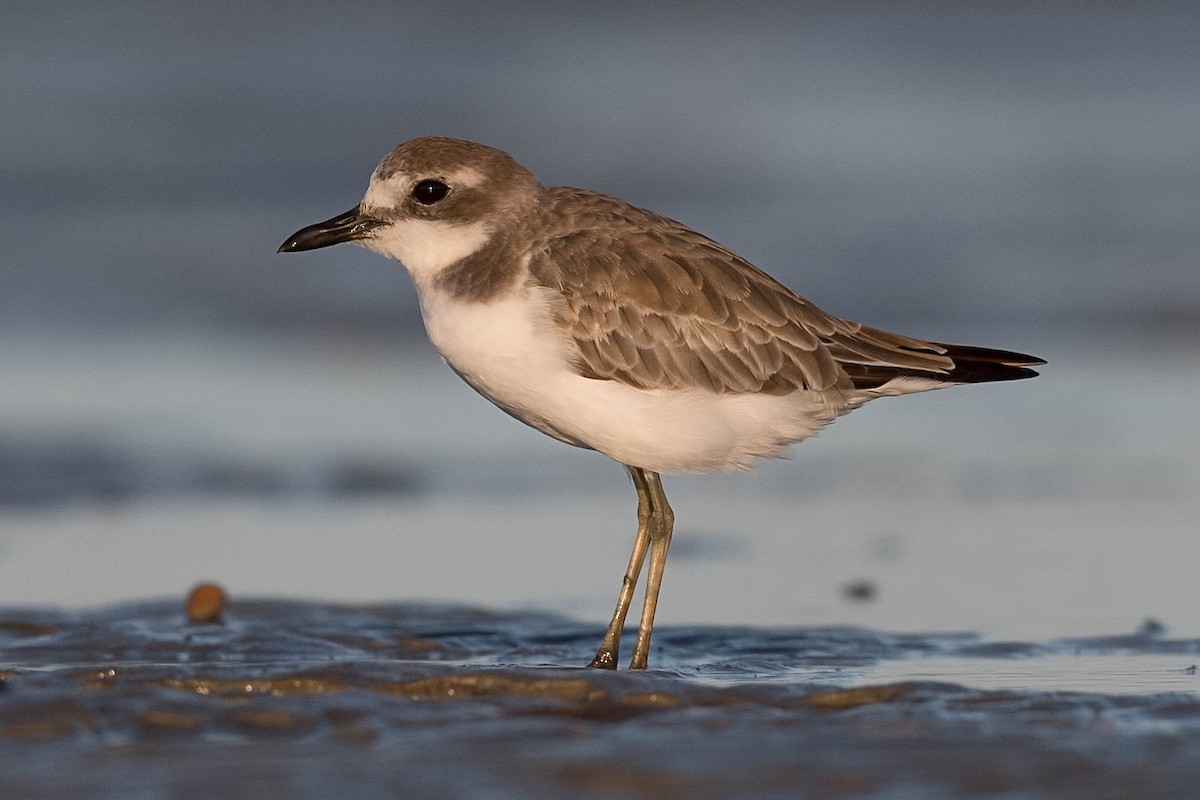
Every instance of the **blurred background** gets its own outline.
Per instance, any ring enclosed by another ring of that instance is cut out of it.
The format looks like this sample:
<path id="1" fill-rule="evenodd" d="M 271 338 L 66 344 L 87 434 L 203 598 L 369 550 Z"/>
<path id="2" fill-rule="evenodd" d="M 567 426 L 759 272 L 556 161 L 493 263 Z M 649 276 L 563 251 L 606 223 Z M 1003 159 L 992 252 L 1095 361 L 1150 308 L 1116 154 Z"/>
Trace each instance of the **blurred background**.
<path id="1" fill-rule="evenodd" d="M 1200 552 L 1197 313 L 1200 308 L 1200 11 L 1193 4 L 897 3 L 616 4 L 587 12 L 559 3 L 173 4 L 24 3 L 5 11 L 0 58 L 0 604 L 84 605 L 180 592 L 199 578 L 220 580 L 234 592 L 347 600 L 428 599 L 543 608 L 604 620 L 634 532 L 634 496 L 621 469 L 598 456 L 564 447 L 508 419 L 455 379 L 424 339 L 414 292 L 399 265 L 351 247 L 280 257 L 273 251 L 290 232 L 355 205 L 376 162 L 399 141 L 431 133 L 475 139 L 507 150 L 545 181 L 602 190 L 676 218 L 724 243 L 833 313 L 916 336 L 1032 352 L 1051 361 L 1038 380 L 874 403 L 757 474 L 669 480 L 679 524 L 660 620 L 803 625 L 836 622 L 1033 636 L 1129 630 L 1151 617 L 1176 630 L 1200 632 L 1192 591 Z"/>

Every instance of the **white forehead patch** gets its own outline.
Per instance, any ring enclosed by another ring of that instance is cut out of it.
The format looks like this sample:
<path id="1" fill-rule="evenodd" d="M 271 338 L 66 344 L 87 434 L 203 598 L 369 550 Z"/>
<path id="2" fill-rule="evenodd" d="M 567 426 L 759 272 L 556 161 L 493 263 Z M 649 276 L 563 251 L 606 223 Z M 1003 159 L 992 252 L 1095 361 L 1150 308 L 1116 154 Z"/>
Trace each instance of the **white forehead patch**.
<path id="1" fill-rule="evenodd" d="M 373 175 L 362 202 L 362 207 L 366 209 L 394 209 L 400 206 L 409 190 L 412 182 L 408 176 L 397 171 L 383 180 Z"/>
<path id="2" fill-rule="evenodd" d="M 401 262 L 419 286 L 430 280 L 441 271 L 482 248 L 492 236 L 492 230 L 482 222 L 458 224 L 441 221 L 408 218 L 398 220 L 375 230 L 374 234 L 359 243 L 371 250 Z"/>

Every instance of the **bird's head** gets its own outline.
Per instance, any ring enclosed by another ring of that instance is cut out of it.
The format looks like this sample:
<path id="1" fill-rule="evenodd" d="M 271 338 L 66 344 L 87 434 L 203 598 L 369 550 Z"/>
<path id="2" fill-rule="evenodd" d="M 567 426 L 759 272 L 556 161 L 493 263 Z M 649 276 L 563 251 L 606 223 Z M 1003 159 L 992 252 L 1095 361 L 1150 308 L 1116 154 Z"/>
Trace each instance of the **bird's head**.
<path id="1" fill-rule="evenodd" d="M 392 150 L 376 167 L 362 202 L 346 213 L 297 231 L 280 246 L 277 252 L 299 252 L 351 241 L 401 262 L 417 280 L 425 279 L 482 248 L 494 235 L 537 204 L 540 185 L 534 176 L 503 151 L 465 140 L 427 136 L 409 141 Z"/>

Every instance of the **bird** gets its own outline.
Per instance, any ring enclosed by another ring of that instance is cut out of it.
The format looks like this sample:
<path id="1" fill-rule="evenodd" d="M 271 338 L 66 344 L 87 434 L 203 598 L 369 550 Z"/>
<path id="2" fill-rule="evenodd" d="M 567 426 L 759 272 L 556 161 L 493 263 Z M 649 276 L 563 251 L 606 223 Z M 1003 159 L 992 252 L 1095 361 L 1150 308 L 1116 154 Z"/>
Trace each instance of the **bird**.
<path id="1" fill-rule="evenodd" d="M 625 466 L 637 493 L 637 531 L 615 610 L 590 666 L 616 670 L 622 633 L 643 564 L 649 558 L 640 620 L 629 669 L 647 669 L 655 613 L 675 520 L 660 475 L 751 469 L 759 459 L 784 457 L 788 446 L 812 436 L 837 417 L 875 398 L 910 394 L 954 385 L 1032 378 L 1044 360 L 1017 352 L 924 341 L 833 316 L 772 278 L 733 251 L 681 223 L 605 194 L 576 188 L 544 185 L 512 156 L 497 148 L 462 139 L 428 136 L 397 145 L 374 169 L 361 202 L 348 212 L 296 231 L 277 250 L 286 254 L 350 242 L 399 261 L 412 277 L 428 337 L 450 368 L 475 390 L 514 418 L 566 444 L 594 450 Z"/>

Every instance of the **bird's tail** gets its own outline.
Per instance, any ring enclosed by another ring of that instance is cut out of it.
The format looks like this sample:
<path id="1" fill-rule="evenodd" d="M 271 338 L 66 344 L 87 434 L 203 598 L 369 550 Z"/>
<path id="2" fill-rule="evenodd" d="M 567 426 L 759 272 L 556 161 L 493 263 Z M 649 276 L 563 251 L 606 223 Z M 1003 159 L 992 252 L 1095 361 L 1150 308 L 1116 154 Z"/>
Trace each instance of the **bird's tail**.
<path id="1" fill-rule="evenodd" d="M 960 345 L 938 344 L 939 347 L 945 348 L 945 353 L 953 362 L 953 367 L 949 372 L 947 378 L 953 383 L 976 383 L 1015 380 L 1036 377 L 1039 373 L 1029 367 L 1045 364 L 1044 360 L 1034 356 L 1009 351 Z"/>

